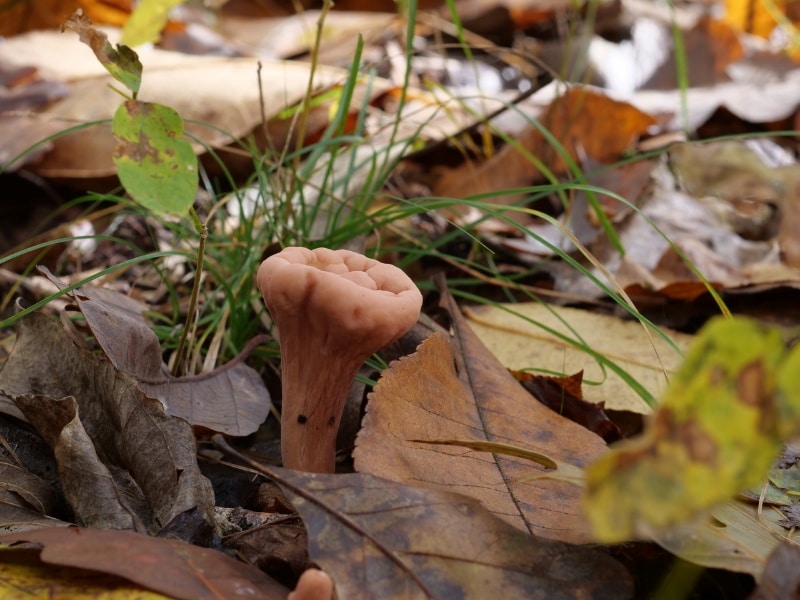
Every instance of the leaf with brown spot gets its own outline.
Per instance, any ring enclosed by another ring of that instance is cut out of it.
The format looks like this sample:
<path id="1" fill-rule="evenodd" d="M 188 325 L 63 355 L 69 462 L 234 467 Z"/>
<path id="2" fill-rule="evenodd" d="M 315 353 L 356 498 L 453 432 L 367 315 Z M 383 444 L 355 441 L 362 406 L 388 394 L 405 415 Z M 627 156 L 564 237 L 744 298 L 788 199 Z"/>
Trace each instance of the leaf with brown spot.
<path id="1" fill-rule="evenodd" d="M 765 477 L 785 439 L 800 428 L 800 403 L 797 396 L 796 375 L 800 354 L 786 355 L 781 334 L 746 319 L 726 320 L 719 318 L 712 321 L 701 331 L 681 367 L 673 378 L 652 420 L 641 437 L 623 442 L 588 468 L 585 507 L 599 539 L 610 543 L 641 537 L 665 538 L 678 525 L 707 514 L 714 508 Z"/>

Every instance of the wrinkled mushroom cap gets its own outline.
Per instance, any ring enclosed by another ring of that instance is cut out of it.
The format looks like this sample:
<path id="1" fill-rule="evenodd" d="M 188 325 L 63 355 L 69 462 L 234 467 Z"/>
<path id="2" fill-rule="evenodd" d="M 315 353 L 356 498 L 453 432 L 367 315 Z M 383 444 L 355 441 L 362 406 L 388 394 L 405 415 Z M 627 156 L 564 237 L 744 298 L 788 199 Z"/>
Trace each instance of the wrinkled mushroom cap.
<path id="1" fill-rule="evenodd" d="M 257 283 L 272 317 L 276 323 L 282 344 L 298 337 L 315 346 L 314 351 L 340 352 L 363 361 L 377 350 L 394 341 L 411 328 L 418 318 L 422 300 L 421 294 L 411 279 L 400 269 L 348 250 L 310 249 L 299 247 L 288 247 L 263 261 L 258 271 Z"/>

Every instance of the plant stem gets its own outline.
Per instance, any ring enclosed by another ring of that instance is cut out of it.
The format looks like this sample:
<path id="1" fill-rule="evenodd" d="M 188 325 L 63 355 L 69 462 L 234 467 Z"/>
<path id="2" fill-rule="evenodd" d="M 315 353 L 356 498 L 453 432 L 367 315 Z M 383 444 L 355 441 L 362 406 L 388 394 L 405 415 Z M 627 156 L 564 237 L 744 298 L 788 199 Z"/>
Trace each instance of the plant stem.
<path id="1" fill-rule="evenodd" d="M 202 222 L 196 212 L 194 207 L 190 207 L 190 213 L 196 230 L 199 234 L 199 240 L 196 271 L 189 306 L 187 311 L 186 320 L 176 352 L 176 358 L 173 365 L 172 372 L 173 376 L 181 376 L 186 374 L 187 370 L 186 360 L 187 350 L 187 340 L 195 318 L 199 293 L 199 289 L 204 262 L 206 240 L 208 235 L 208 227 L 206 222 Z"/>

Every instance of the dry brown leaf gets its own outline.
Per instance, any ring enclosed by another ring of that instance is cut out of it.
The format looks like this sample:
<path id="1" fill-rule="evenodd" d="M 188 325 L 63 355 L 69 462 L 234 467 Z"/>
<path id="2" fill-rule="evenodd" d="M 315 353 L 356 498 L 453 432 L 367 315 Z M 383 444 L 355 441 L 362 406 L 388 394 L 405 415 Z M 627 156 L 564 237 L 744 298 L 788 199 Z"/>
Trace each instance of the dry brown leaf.
<path id="1" fill-rule="evenodd" d="M 364 474 L 320 475 L 276 469 L 279 483 L 304 520 L 309 533 L 309 551 L 311 558 L 334 577 L 338 595 L 343 598 L 493 598 L 501 595 L 511 598 L 629 598 L 632 594 L 631 578 L 620 564 L 603 552 L 531 536 L 518 530 L 488 511 L 476 501 L 444 489 L 425 489 L 401 484 Z"/>
<path id="2" fill-rule="evenodd" d="M 63 496 L 57 494 L 53 484 L 57 482 L 56 465 L 50 449 L 34 430 L 21 426 L 18 420 L 0 415 L 0 504 L 0 522 L 4 531 L 8 533 L 43 527 L 64 526 L 70 524 L 47 515 L 52 514 L 63 505 Z M 23 415 L 19 413 L 20 418 L 24 419 Z"/>
<path id="3" fill-rule="evenodd" d="M 211 372 L 195 376 L 173 377 L 164 363 L 158 338 L 147 325 L 144 318 L 144 307 L 134 300 L 115 291 L 103 288 L 85 286 L 70 293 L 84 316 L 97 342 L 114 367 L 134 377 L 143 393 L 162 402 L 168 415 L 182 418 L 193 425 L 234 436 L 244 436 L 255 432 L 269 414 L 271 403 L 269 393 L 260 375 L 239 358 Z M 64 284 L 47 272 L 51 281 L 63 289 Z"/>
<path id="4" fill-rule="evenodd" d="M 800 548 L 791 541 L 783 541 L 769 556 L 758 588 L 748 600 L 770 600 L 780 598 L 791 598 L 797 595 L 800 585 L 800 569 L 797 568 L 800 563 Z"/>
<path id="5" fill-rule="evenodd" d="M 84 349 L 77 348 L 61 326 L 41 315 L 34 313 L 21 320 L 17 343 L 0 375 L 0 390 L 14 401 L 54 452 L 64 494 L 81 524 L 160 533 L 191 539 L 208 536 L 213 519 L 213 493 L 210 482 L 200 473 L 195 457 L 195 440 L 191 427 L 183 420 L 165 415 L 160 402 L 147 398 L 137 389 L 135 380 Z"/>
<path id="6" fill-rule="evenodd" d="M 576 543 L 588 542 L 592 538 L 580 508 L 580 489 L 568 483 L 551 479 L 527 481 L 521 479 L 546 471 L 543 467 L 529 461 L 494 454 L 466 452 L 463 448 L 422 444 L 408 440 L 483 440 L 514 445 L 543 454 L 554 460 L 582 467 L 607 449 L 601 438 L 544 407 L 526 392 L 473 333 L 450 297 L 447 304 L 454 323 L 454 338 L 438 333 L 421 344 L 417 352 L 394 363 L 381 379 L 371 395 L 354 454 L 356 470 L 402 482 L 461 493 L 477 499 L 491 512 L 522 530 L 538 536 Z"/>
<path id="7" fill-rule="evenodd" d="M 31 544 L 41 549 L 40 559 L 47 564 L 74 567 L 119 576 L 143 587 L 178 599 L 193 600 L 245 599 L 259 598 L 274 600 L 286 598 L 288 590 L 257 569 L 215 550 L 199 547 L 171 539 L 156 538 L 131 532 L 70 528 L 42 528 L 35 531 L 0 536 L 0 544 Z"/>
<path id="8" fill-rule="evenodd" d="M 557 140 L 575 161 L 581 154 L 601 163 L 613 162 L 656 122 L 653 118 L 627 103 L 616 101 L 602 94 L 579 87 L 574 87 L 555 99 L 540 120 L 541 125 Z M 549 169 L 558 174 L 567 170 L 563 158 L 537 127 L 531 126 L 519 135 L 516 144 L 507 144 L 494 156 L 477 167 L 469 164 L 449 172 L 436 185 L 433 195 L 460 198 L 530 185 L 541 178 L 541 174 L 532 163 L 529 154 L 537 157 Z M 507 203 L 516 198 L 506 195 L 501 201 Z"/>
<path id="9" fill-rule="evenodd" d="M 2 504 L 12 504 L 33 509 L 37 514 L 44 515 L 52 511 L 56 504 L 56 495 L 52 487 L 45 481 L 14 460 L 7 450 L 3 447 L 0 451 L 0 498 L 2 498 Z"/>
<path id="10" fill-rule="evenodd" d="M 170 597 L 150 591 L 116 576 L 76 568 L 62 567 L 46 564 L 39 559 L 40 550 L 35 548 L 17 548 L 0 545 L 0 589 L 7 598 L 54 598 L 74 600 L 160 600 L 171 600 Z"/>

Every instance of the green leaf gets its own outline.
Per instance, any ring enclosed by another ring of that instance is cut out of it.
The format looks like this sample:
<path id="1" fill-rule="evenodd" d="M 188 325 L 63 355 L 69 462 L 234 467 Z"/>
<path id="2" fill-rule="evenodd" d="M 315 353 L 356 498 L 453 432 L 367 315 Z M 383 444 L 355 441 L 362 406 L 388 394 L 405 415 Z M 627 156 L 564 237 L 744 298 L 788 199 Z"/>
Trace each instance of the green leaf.
<path id="1" fill-rule="evenodd" d="M 184 2 L 181 0 L 142 0 L 138 4 L 123 28 L 121 42 L 130 46 L 135 46 L 158 41 L 161 32 L 167 23 L 170 9 Z"/>
<path id="2" fill-rule="evenodd" d="M 800 418 L 798 387 L 800 351 L 793 351 L 788 361 L 781 334 L 746 319 L 726 320 L 719 318 L 710 322 L 699 334 L 685 361 L 671 382 L 659 406 L 641 437 L 619 445 L 587 468 L 585 509 L 598 539 L 608 543 L 649 536 L 702 515 L 765 477 L 788 435 L 797 431 Z"/>
<path id="3" fill-rule="evenodd" d="M 181 138 L 183 131 L 183 121 L 176 111 L 164 105 L 137 101 L 127 101 L 119 107 L 114 116 L 112 130 L 117 142 L 113 156 L 121 182 L 130 195 L 138 202 L 150 210 L 160 214 L 184 215 L 194 203 L 197 190 L 197 158 L 190 144 Z"/>
<path id="4" fill-rule="evenodd" d="M 62 30 L 69 29 L 77 33 L 81 41 L 90 47 L 99 61 L 114 78 L 130 89 L 135 97 L 141 85 L 142 65 L 137 54 L 129 47 L 117 44 L 116 49 L 111 45 L 105 33 L 93 27 L 90 20 L 77 10 L 62 27 Z"/>

